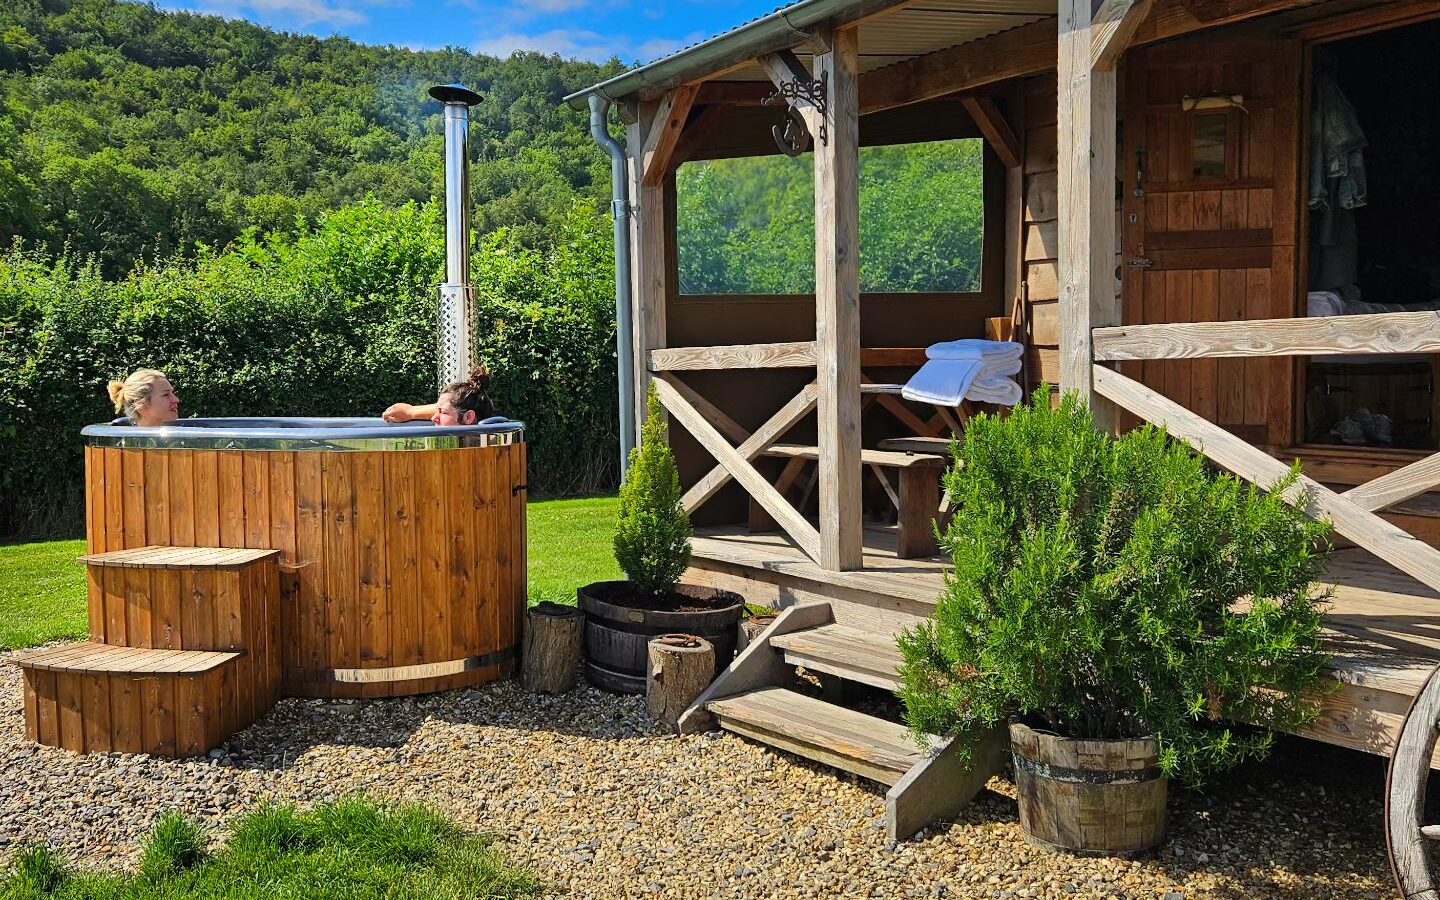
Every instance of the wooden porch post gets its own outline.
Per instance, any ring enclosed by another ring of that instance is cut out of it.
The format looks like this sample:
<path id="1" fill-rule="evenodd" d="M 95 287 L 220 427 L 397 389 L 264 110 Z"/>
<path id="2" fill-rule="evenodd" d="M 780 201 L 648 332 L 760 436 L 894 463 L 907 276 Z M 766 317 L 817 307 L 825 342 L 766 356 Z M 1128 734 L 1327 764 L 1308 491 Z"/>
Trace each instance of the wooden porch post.
<path id="1" fill-rule="evenodd" d="M 635 406 L 637 439 L 646 416 L 646 396 L 651 377 L 648 364 L 648 351 L 664 348 L 666 332 L 666 208 L 663 179 L 645 177 L 647 139 L 665 124 L 658 114 L 670 108 L 660 101 L 647 101 L 639 104 L 635 121 L 627 126 L 626 145 L 629 158 L 629 176 L 631 239 L 633 337 L 636 402 Z"/>
<path id="2" fill-rule="evenodd" d="M 829 34 L 828 51 L 815 56 L 815 77 L 826 85 L 827 95 L 823 118 L 825 138 L 813 127 L 815 200 L 818 417 L 821 566 L 832 571 L 855 570 L 863 567 L 861 488 L 861 442 L 858 133 L 858 36 L 855 28 L 841 28 Z"/>
<path id="3" fill-rule="evenodd" d="M 1114 287 L 1115 229 L 1116 77 L 1113 64 L 1097 69 L 1092 63 L 1092 0 L 1060 0 L 1058 32 L 1058 233 L 1061 289 L 1059 301 L 1061 390 L 1077 392 L 1093 411 L 1099 428 L 1113 430 L 1116 419 L 1113 404 L 1093 392 L 1091 378 L 1091 328 L 1120 324 L 1121 309 Z"/>

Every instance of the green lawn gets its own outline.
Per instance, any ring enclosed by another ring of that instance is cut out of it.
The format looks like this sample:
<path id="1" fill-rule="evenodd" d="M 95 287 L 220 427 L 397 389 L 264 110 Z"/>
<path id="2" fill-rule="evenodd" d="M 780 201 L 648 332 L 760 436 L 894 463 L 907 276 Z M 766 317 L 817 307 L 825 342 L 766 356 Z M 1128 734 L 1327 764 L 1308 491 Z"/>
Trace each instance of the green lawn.
<path id="1" fill-rule="evenodd" d="M 85 571 L 75 558 L 85 552 L 84 541 L 76 540 L 0 546 L 0 649 L 26 647 L 61 638 L 80 638 L 86 633 Z M 621 577 L 611 548 L 618 500 L 607 497 L 537 502 L 528 507 L 529 587 L 532 602 L 546 599 L 574 603 L 576 588 L 588 582 Z"/>
<path id="2" fill-rule="evenodd" d="M 464 832 L 437 813 L 418 806 L 387 807 L 358 796 L 302 813 L 288 806 L 264 806 L 238 819 L 222 847 L 207 854 L 205 833 L 174 812 L 162 819 L 146 840 L 139 870 L 118 875 L 83 873 L 72 868 L 43 846 L 28 847 L 14 854 L 7 872 L 0 876 L 0 896 L 10 900 L 121 900 L 227 900 L 251 897 L 283 897 L 298 900 L 364 900 L 401 897 L 503 899 L 537 896 L 539 888 L 527 872 L 508 869 L 485 837 Z"/>

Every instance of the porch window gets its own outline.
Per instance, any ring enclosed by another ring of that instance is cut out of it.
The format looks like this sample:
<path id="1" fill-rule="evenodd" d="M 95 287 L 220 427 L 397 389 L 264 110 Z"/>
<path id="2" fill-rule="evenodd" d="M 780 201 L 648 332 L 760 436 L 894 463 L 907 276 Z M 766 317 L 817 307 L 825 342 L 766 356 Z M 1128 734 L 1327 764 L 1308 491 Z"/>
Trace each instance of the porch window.
<path id="1" fill-rule="evenodd" d="M 681 294 L 808 294 L 814 292 L 813 160 L 809 153 L 796 158 L 774 156 L 686 162 L 676 175 L 679 278 Z M 980 291 L 984 229 L 983 139 L 964 139 L 860 149 L 861 290 L 868 293 Z"/>

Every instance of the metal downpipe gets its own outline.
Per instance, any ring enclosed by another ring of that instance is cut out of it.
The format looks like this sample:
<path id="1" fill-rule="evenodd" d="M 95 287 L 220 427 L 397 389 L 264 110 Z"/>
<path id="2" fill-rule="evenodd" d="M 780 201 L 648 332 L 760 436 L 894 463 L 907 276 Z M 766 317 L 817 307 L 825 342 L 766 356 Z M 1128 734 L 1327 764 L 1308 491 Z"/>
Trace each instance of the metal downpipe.
<path id="1" fill-rule="evenodd" d="M 607 122 L 610 101 L 592 93 L 589 97 L 590 131 L 593 140 L 609 154 L 611 160 L 612 190 L 611 208 L 614 225 L 615 265 L 616 339 L 619 411 L 620 461 L 622 481 L 626 474 L 630 454 L 636 443 L 635 426 L 635 383 L 631 295 L 631 274 L 627 158 L 624 150 L 608 131 Z"/>

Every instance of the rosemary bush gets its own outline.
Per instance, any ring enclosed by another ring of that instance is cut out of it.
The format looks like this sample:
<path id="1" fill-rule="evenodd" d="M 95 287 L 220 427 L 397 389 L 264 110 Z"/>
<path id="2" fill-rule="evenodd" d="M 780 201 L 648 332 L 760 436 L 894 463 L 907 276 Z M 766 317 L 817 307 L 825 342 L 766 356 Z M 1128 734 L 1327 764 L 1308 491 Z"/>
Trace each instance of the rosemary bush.
<path id="1" fill-rule="evenodd" d="M 1312 721 L 1319 709 L 1313 695 L 1325 657 L 1320 648 L 1320 598 L 1311 586 L 1324 557 L 1329 525 L 1311 520 L 1282 496 L 1298 488 L 1296 470 L 1268 493 L 1209 469 L 1201 457 L 1151 425 L 1118 438 L 1096 431 L 1090 413 L 1071 395 L 1053 410 L 1046 387 L 1008 417 L 982 416 L 972 419 L 945 485 L 959 508 L 943 538 L 955 564 L 933 618 L 902 635 L 904 703 L 915 731 L 971 737 L 1016 715 L 1071 738 L 1108 739 L 1155 735 L 1166 774 L 1196 785 L 1206 775 L 1268 752 L 1270 731 L 1231 725 L 1235 721 L 1288 730 Z"/>
<path id="2" fill-rule="evenodd" d="M 626 479 L 620 490 L 618 518 L 614 542 L 616 561 L 639 592 L 650 594 L 663 594 L 671 591 L 688 565 L 691 553 L 691 524 L 683 506 L 678 468 L 667 439 L 668 431 L 660 403 L 653 385 L 648 394 L 647 418 L 642 430 L 640 446 L 631 451 Z"/>

